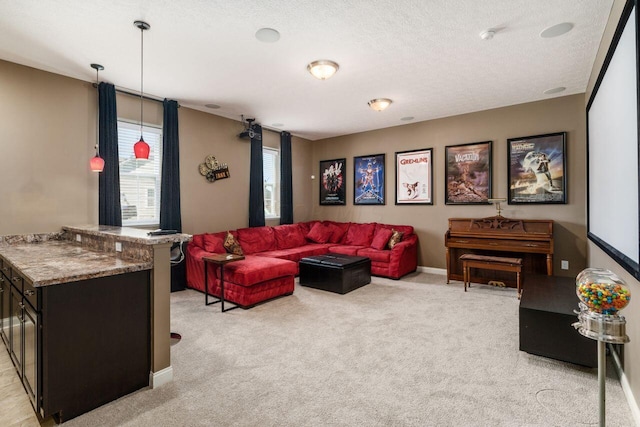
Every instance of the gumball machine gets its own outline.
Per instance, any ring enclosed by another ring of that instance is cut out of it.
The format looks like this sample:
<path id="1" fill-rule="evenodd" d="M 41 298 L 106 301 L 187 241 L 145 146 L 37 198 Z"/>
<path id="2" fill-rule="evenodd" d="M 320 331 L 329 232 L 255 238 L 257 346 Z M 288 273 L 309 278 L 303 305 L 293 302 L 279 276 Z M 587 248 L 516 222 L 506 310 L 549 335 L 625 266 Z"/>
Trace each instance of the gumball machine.
<path id="1" fill-rule="evenodd" d="M 599 426 L 605 427 L 605 390 L 606 368 L 606 343 L 621 344 L 629 342 L 629 338 L 626 334 L 626 319 L 617 313 L 626 307 L 630 301 L 631 295 L 626 283 L 611 271 L 597 268 L 587 268 L 578 274 L 576 278 L 576 293 L 580 300 L 579 304 L 578 321 L 573 325 L 581 335 L 598 341 L 598 372 L 599 394 Z"/>

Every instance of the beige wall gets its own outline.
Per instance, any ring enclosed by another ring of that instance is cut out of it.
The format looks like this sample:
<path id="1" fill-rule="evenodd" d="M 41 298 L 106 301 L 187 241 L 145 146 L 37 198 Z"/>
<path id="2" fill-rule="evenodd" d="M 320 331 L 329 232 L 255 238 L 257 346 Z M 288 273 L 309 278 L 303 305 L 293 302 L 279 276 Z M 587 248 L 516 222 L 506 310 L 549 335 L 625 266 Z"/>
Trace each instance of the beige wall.
<path id="1" fill-rule="evenodd" d="M 623 313 L 627 321 L 627 333 L 630 338 L 630 342 L 624 345 L 624 371 L 635 399 L 636 407 L 640 405 L 640 312 L 638 305 L 637 297 L 640 293 L 640 282 L 627 272 L 610 257 L 594 244 L 589 241 L 588 246 L 588 266 L 605 268 L 614 272 L 627 282 L 630 288 L 631 294 L 637 296 Z M 612 10 L 591 75 L 584 101 L 585 109 L 593 90 L 594 85 L 600 71 L 625 4 L 625 0 L 615 0 L 613 5 Z"/>
<path id="2" fill-rule="evenodd" d="M 568 203 L 561 205 L 509 205 L 502 203 L 504 217 L 554 220 L 555 254 L 555 274 L 574 276 L 586 266 L 585 171 L 585 130 L 584 95 L 580 94 L 446 118 L 324 140 L 314 143 L 314 167 L 323 159 L 347 158 L 346 178 L 347 184 L 347 206 L 318 206 L 319 183 L 313 183 L 313 218 L 414 225 L 420 240 L 419 265 L 431 267 L 445 268 L 444 234 L 448 227 L 448 217 L 483 217 L 495 215 L 495 206 L 461 205 L 444 205 L 445 146 L 489 140 L 493 141 L 493 197 L 507 197 L 507 149 L 506 142 L 508 138 L 535 135 L 561 131 L 567 131 Z M 434 205 L 395 206 L 395 152 L 422 148 L 434 148 Z M 353 156 L 386 153 L 386 206 L 353 206 Z M 560 270 L 560 260 L 569 260 L 570 270 Z"/>
<path id="3" fill-rule="evenodd" d="M 96 138 L 96 110 L 97 94 L 91 84 L 7 62 L 0 61 L 0 163 L 2 182 L 0 189 L 0 234 L 12 234 L 59 231 L 61 225 L 95 223 L 97 219 L 98 205 L 98 175 L 89 170 L 89 159 L 93 157 Z"/>

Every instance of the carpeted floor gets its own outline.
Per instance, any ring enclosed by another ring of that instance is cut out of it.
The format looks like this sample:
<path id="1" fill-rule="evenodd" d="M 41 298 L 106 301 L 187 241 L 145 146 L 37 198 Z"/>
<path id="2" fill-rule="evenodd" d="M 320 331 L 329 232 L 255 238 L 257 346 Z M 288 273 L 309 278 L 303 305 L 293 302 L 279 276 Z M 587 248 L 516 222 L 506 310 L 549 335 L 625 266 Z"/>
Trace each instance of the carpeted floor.
<path id="1" fill-rule="evenodd" d="M 597 371 L 527 354 L 518 350 L 518 303 L 515 290 L 475 285 L 465 294 L 461 282 L 445 285 L 445 276 L 415 273 L 398 282 L 374 277 L 372 283 L 343 296 L 296 285 L 295 294 L 249 309 L 221 313 L 218 305 L 205 307 L 203 294 L 190 290 L 172 294 L 172 330 L 182 334 L 182 341 L 172 347 L 173 382 L 153 390 L 143 389 L 64 424 L 70 426 L 571 426 L 598 425 Z M 607 426 L 633 426 L 633 419 L 613 369 L 609 363 L 607 386 Z"/>

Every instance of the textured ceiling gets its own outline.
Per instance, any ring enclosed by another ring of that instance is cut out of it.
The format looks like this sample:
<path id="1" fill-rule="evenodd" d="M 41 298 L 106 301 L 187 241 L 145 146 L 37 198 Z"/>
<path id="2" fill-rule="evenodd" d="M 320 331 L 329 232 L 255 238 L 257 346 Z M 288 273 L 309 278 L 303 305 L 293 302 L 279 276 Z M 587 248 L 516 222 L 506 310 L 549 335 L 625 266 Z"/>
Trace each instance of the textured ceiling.
<path id="1" fill-rule="evenodd" d="M 178 100 L 182 105 L 237 120 L 243 114 L 270 128 L 276 127 L 313 140 L 584 92 L 613 0 L 454 0 L 450 1 L 404 0 L 240 0 L 109 0 L 0 0 L 0 59 L 88 81 L 95 81 L 94 61 L 105 66 L 100 79 L 136 92 L 140 89 L 140 30 L 133 26 L 133 20 L 144 20 L 152 26 L 144 35 L 144 93 Z M 315 80 L 306 70 L 307 63 L 319 59 L 330 59 L 341 64 L 337 75 L 326 81 Z M 571 32 L 555 38 L 540 38 L 541 30 L 564 21 L 575 25 Z M 279 30 L 281 37 L 277 43 L 262 43 L 255 38 L 254 33 L 265 26 Z M 375 112 L 366 105 L 370 98 L 389 97 L 394 102 L 385 112 Z M 499 29 L 492 40 L 481 40 L 479 33 L 489 28 Z M 546 96 L 542 91 L 559 86 L 568 88 L 563 92 Z M 212 103 L 222 106 L 215 111 L 203 106 Z M 408 116 L 414 117 L 413 121 L 401 121 Z"/>

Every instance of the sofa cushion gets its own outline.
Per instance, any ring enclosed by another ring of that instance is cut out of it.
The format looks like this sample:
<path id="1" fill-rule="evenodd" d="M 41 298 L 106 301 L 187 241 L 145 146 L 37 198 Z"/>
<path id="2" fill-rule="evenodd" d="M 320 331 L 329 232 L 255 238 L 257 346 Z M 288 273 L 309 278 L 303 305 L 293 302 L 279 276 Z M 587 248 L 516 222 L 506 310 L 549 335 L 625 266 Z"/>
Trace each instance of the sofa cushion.
<path id="1" fill-rule="evenodd" d="M 298 224 L 289 224 L 285 225 L 274 226 L 273 231 L 276 243 L 276 249 L 289 249 L 305 245 L 307 242 L 301 228 Z"/>
<path id="2" fill-rule="evenodd" d="M 226 236 L 226 233 L 222 233 L 208 234 L 204 235 L 204 243 L 203 247 L 207 252 L 214 253 L 225 253 L 226 249 L 224 245 Z"/>
<path id="3" fill-rule="evenodd" d="M 192 236 L 192 243 L 196 246 L 202 249 L 204 249 L 204 238 L 206 234 L 196 234 Z"/>
<path id="4" fill-rule="evenodd" d="M 380 228 L 375 234 L 372 242 L 371 247 L 378 250 L 384 250 L 387 245 L 394 232 L 391 230 L 384 228 Z"/>
<path id="5" fill-rule="evenodd" d="M 328 241 L 331 243 L 340 243 L 345 235 L 349 227 L 350 223 L 343 223 L 331 221 L 324 221 L 324 223 L 330 226 L 333 231 L 331 236 Z"/>
<path id="6" fill-rule="evenodd" d="M 306 236 L 306 238 L 313 242 L 318 243 L 327 243 L 329 240 L 333 232 L 332 228 L 320 222 L 314 224 L 311 228 Z"/>
<path id="7" fill-rule="evenodd" d="M 223 245 L 227 252 L 238 255 L 244 255 L 243 250 L 241 246 L 230 232 L 227 232 Z"/>
<path id="8" fill-rule="evenodd" d="M 390 238 L 388 242 L 388 248 L 392 250 L 394 246 L 401 241 L 404 234 L 404 233 L 397 230 L 393 230 Z"/>
<path id="9" fill-rule="evenodd" d="M 297 266 L 295 262 L 276 258 L 249 255 L 245 259 L 227 264 L 224 269 L 225 281 L 229 281 L 242 286 L 249 286 L 269 280 L 285 276 L 294 276 L 297 271 Z"/>
<path id="10" fill-rule="evenodd" d="M 370 247 L 368 248 L 362 248 L 357 251 L 357 256 L 360 256 L 370 258 L 374 262 L 390 263 L 391 251 L 389 250 L 378 250 Z"/>
<path id="11" fill-rule="evenodd" d="M 320 221 L 313 220 L 311 221 L 298 223 L 298 224 L 302 231 L 305 236 L 307 235 L 310 230 L 313 226 L 314 225 Z"/>
<path id="12" fill-rule="evenodd" d="M 243 250 L 247 254 L 251 254 L 276 249 L 276 246 L 274 234 L 272 227 L 266 226 L 256 227 L 238 229 L 237 232 L 238 236 L 238 240 Z"/>
<path id="13" fill-rule="evenodd" d="M 383 224 L 377 223 L 376 226 L 375 232 L 382 228 L 390 229 L 392 230 L 396 230 L 403 233 L 406 236 L 413 234 L 414 234 L 414 230 L 413 226 L 403 225 L 397 225 Z"/>
<path id="14" fill-rule="evenodd" d="M 364 246 L 342 245 L 334 245 L 336 246 L 331 246 L 329 249 L 329 253 L 334 253 L 346 255 L 356 256 L 359 250 L 366 248 Z"/>
<path id="15" fill-rule="evenodd" d="M 351 223 L 344 238 L 343 242 L 345 245 L 370 246 L 372 241 L 375 229 L 375 223 L 367 223 L 363 224 L 355 223 Z"/>

